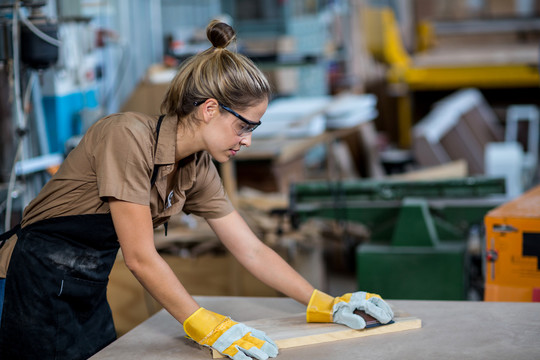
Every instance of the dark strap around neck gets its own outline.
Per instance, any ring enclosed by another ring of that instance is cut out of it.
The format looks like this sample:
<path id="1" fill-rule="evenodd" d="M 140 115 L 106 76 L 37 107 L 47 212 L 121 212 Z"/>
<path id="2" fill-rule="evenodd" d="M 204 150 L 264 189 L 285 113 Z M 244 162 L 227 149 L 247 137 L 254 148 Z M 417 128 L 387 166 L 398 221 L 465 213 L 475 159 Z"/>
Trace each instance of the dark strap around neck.
<path id="1" fill-rule="evenodd" d="M 157 151 L 160 129 L 163 119 L 165 115 L 161 115 L 158 120 L 158 121 L 156 129 L 156 143 L 154 151 L 154 163 L 155 161 L 155 156 Z M 153 172 L 151 180 L 151 187 L 153 187 L 156 181 L 158 172 L 159 165 L 154 164 Z"/>

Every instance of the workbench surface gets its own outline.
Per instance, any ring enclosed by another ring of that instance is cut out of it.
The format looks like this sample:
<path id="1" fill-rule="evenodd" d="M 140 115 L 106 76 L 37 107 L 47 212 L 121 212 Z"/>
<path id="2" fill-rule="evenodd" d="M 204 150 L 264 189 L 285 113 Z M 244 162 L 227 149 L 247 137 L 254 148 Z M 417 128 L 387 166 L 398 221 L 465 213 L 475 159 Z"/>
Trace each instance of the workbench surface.
<path id="1" fill-rule="evenodd" d="M 540 359 L 540 303 L 461 302 L 457 301 L 422 301 L 390 300 L 393 306 L 422 319 L 422 328 L 400 332 L 282 350 L 276 359 L 362 359 L 368 354 L 369 359 L 521 359 Z M 165 311 L 161 311 L 95 355 L 91 360 L 108 359 L 122 360 L 145 359 L 173 360 L 186 359 L 211 359 L 210 353 L 187 339 L 181 325 Z M 238 321 L 244 321 L 295 314 L 305 311 L 304 306 L 288 298 L 205 297 L 195 297 L 201 306 L 229 316 Z"/>

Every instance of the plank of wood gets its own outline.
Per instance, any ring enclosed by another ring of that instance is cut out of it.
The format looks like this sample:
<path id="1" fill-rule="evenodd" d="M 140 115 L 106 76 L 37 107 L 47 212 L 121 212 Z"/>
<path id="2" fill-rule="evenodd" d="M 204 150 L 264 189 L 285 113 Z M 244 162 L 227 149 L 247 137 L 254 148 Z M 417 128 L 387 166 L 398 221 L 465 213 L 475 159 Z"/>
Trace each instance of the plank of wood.
<path id="1" fill-rule="evenodd" d="M 306 323 L 305 313 L 298 314 L 279 318 L 270 318 L 244 322 L 248 326 L 265 332 L 278 346 L 280 350 L 302 346 L 336 341 L 390 333 L 421 328 L 421 319 L 409 315 L 401 311 L 394 310 L 396 315 L 393 324 L 385 325 L 359 330 L 351 329 L 345 326 L 331 323 Z M 223 358 L 224 356 L 212 349 L 212 358 Z"/>
<path id="2" fill-rule="evenodd" d="M 390 176 L 391 179 L 404 180 L 430 180 L 441 179 L 462 178 L 468 176 L 468 170 L 467 161 L 463 159 L 458 160 L 439 165 L 428 167 L 400 174 Z"/>

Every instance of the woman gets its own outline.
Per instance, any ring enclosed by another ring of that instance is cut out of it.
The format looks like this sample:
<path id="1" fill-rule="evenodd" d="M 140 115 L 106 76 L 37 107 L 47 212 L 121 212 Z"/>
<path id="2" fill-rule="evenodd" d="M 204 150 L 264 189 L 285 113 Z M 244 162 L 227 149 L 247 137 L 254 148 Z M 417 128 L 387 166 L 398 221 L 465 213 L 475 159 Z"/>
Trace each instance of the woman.
<path id="1" fill-rule="evenodd" d="M 338 322 L 360 329 L 366 324 L 352 311 L 363 308 L 383 322 L 389 322 L 393 315 L 388 305 L 376 295 L 360 292 L 335 298 L 316 290 L 280 257 L 257 238 L 228 201 L 212 159 L 221 162 L 229 161 L 243 146 L 251 146 L 251 133 L 259 124 L 268 104 L 270 88 L 264 76 L 249 59 L 226 49 L 235 37 L 234 29 L 214 19 L 206 29 L 212 47 L 186 61 L 172 82 L 162 104 L 163 115 L 158 118 L 136 113 L 115 114 L 100 120 L 89 129 L 80 143 L 68 156 L 59 170 L 24 211 L 21 226 L 4 235 L 0 257 L 0 278 L 5 276 L 5 293 L 0 329 L 0 359 L 85 359 L 114 340 L 115 332 L 106 298 L 107 280 L 119 246 L 130 270 L 155 299 L 183 325 L 187 334 L 201 344 L 212 347 L 234 359 L 275 357 L 278 352 L 276 345 L 263 333 L 203 308 L 190 296 L 154 247 L 153 229 L 181 211 L 203 216 L 228 250 L 257 278 L 281 292 L 308 306 L 307 320 L 313 322 Z"/>

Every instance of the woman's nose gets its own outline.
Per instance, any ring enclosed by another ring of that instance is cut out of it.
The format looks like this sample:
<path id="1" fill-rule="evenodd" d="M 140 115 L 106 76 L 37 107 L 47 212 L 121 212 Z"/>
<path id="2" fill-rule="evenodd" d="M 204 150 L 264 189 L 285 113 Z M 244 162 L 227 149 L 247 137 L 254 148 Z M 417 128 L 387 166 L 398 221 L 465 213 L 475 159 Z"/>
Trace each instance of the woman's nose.
<path id="1" fill-rule="evenodd" d="M 241 138 L 240 144 L 244 146 L 249 147 L 251 144 L 252 134 L 251 132 Z"/>

